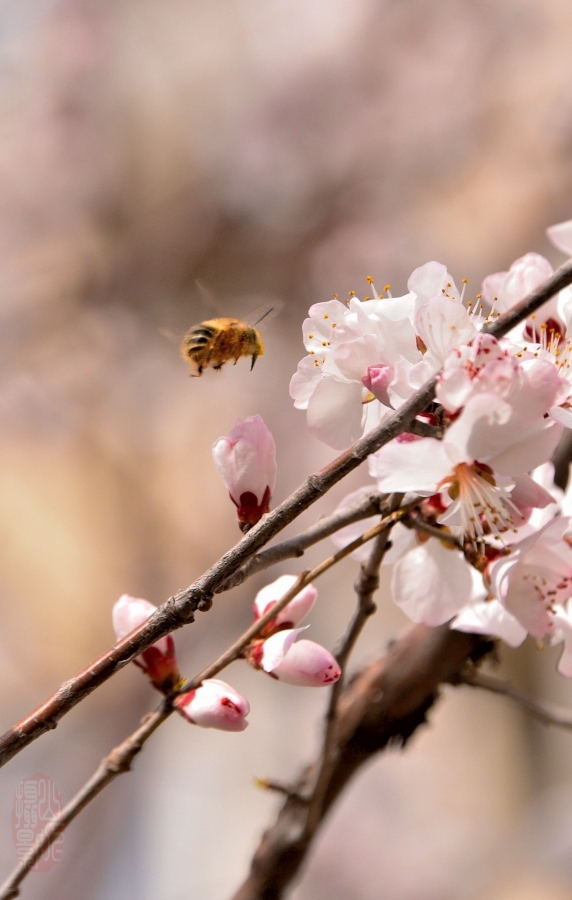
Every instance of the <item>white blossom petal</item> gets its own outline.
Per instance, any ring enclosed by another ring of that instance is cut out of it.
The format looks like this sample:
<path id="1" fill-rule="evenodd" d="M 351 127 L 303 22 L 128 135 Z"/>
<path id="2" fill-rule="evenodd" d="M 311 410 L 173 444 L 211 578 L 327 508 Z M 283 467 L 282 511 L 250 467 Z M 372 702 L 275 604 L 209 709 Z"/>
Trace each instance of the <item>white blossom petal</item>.
<path id="1" fill-rule="evenodd" d="M 344 449 L 361 437 L 363 430 L 364 409 L 361 402 L 364 389 L 362 385 L 355 382 L 343 382 L 331 376 L 324 376 L 315 389 L 308 406 L 308 428 L 315 437 L 335 449 Z"/>
<path id="2" fill-rule="evenodd" d="M 435 626 L 442 624 L 450 619 L 462 609 L 471 599 L 473 582 L 469 566 L 459 552 L 444 547 L 440 540 L 430 539 L 407 553 L 395 566 L 392 583 L 392 591 L 395 602 L 413 621 Z"/>
<path id="3" fill-rule="evenodd" d="M 524 641 L 527 635 L 526 629 L 502 606 L 498 600 L 493 600 L 486 602 L 480 602 L 468 604 L 449 625 L 452 629 L 464 632 L 495 636 L 502 639 L 511 647 L 517 647 Z"/>

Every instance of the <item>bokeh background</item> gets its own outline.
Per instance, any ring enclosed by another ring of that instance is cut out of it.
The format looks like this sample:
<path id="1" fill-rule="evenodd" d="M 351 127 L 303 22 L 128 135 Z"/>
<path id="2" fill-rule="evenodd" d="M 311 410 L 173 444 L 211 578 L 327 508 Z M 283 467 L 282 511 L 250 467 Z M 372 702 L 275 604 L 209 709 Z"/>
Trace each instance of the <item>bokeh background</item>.
<path id="1" fill-rule="evenodd" d="M 279 468 L 276 501 L 335 454 L 311 438 L 288 396 L 288 380 L 303 352 L 300 326 L 309 304 L 365 287 L 366 274 L 402 293 L 412 268 L 436 258 L 476 294 L 482 279 L 532 248 L 562 262 L 545 240 L 544 227 L 572 216 L 572 5 L 566 0 L 213 0 L 5 0 L 0 9 L 0 716 L 6 728 L 113 641 L 110 606 L 125 591 L 158 603 L 188 584 L 239 537 L 231 505 L 211 461 L 210 446 L 239 417 L 261 413 L 277 438 Z M 431 721 L 404 752 L 389 751 L 362 773 L 329 818 L 293 899 L 308 900 L 562 900 L 572 890 L 572 737 L 537 726 L 506 701 L 464 689 L 447 690 Z M 251 701 L 250 728 L 240 735 L 204 731 L 171 719 L 151 740 L 130 774 L 117 781 L 69 828 L 62 862 L 48 873 L 30 875 L 22 893 L 29 899 L 218 900 L 231 896 L 278 801 L 253 785 L 255 775 L 288 780 L 317 750 L 325 693 L 285 687 L 236 663 L 224 676 Z M 66 801 L 157 699 L 137 669 L 130 665 L 5 768 L 0 781 L 0 863 L 4 875 L 17 861 L 10 834 L 13 795 L 20 780 L 39 771 L 55 779 Z M 239 314 L 275 297 L 287 308 L 266 330 L 267 352 L 250 374 L 247 362 L 191 381 L 167 332 L 178 335 L 205 317 L 196 278 L 218 296 L 225 314 Z M 248 625 L 253 594 L 267 579 L 263 576 L 216 600 L 214 609 L 175 637 L 183 670 L 190 677 Z M 528 644 L 517 651 L 502 650 L 501 672 L 532 692 L 572 707 L 572 685 L 554 674 L 555 655 Z M 351 612 L 355 564 L 349 561 L 323 578 L 311 637 L 332 647 Z M 385 593 L 355 655 L 355 665 L 373 658 L 407 624 Z M 360 471 L 303 518 L 309 524 L 368 476 Z M 330 548 L 307 555 L 316 562 Z"/>

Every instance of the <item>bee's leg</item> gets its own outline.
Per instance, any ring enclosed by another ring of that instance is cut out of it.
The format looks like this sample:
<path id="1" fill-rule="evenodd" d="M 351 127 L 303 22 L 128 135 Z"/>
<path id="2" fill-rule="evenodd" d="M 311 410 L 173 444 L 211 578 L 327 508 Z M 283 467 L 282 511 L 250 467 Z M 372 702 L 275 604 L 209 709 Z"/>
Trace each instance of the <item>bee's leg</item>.
<path id="1" fill-rule="evenodd" d="M 251 372 L 253 368 L 256 361 L 258 357 L 258 355 L 257 353 L 253 353 L 251 359 L 251 366 L 250 370 Z"/>

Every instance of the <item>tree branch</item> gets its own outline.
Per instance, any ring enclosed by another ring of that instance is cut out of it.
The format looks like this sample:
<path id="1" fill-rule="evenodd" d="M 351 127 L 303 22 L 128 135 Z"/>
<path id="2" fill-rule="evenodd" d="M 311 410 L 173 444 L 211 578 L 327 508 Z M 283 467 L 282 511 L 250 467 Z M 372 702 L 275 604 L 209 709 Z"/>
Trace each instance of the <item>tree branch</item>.
<path id="1" fill-rule="evenodd" d="M 38 838 L 35 844 L 21 860 L 0 889 L 0 900 L 10 900 L 20 895 L 19 886 L 43 854 L 89 802 L 119 775 L 130 770 L 132 762 L 150 736 L 172 713 L 173 709 L 169 701 L 165 700 L 156 711 L 145 716 L 139 728 L 104 758 L 93 775 L 66 806 L 51 820 Z"/>
<path id="2" fill-rule="evenodd" d="M 361 565 L 355 588 L 357 595 L 357 607 L 336 656 L 342 670 L 340 679 L 332 686 L 328 708 L 325 719 L 325 728 L 321 758 L 313 788 L 308 801 L 305 825 L 305 832 L 312 834 L 316 829 L 321 817 L 325 798 L 332 775 L 340 756 L 340 747 L 338 739 L 339 724 L 338 707 L 346 675 L 345 668 L 357 640 L 367 620 L 377 610 L 373 598 L 379 586 L 379 570 L 388 545 L 389 531 L 384 531 L 376 538 L 366 563 Z M 396 494 L 391 497 L 391 505 L 396 508 L 403 498 L 403 494 Z"/>
<path id="3" fill-rule="evenodd" d="M 475 672 L 463 672 L 457 682 L 473 687 L 483 689 L 493 693 L 507 697 L 519 704 L 532 716 L 547 725 L 553 725 L 568 730 L 572 730 L 572 711 L 546 702 L 537 700 L 509 683 L 483 673 Z"/>
<path id="4" fill-rule="evenodd" d="M 46 827 L 35 844 L 14 870 L 0 890 L 0 900 L 10 900 L 19 894 L 18 887 L 42 855 L 87 804 L 120 774 L 128 771 L 135 756 L 149 737 L 173 712 L 173 695 L 168 695 L 157 712 L 147 715 L 140 727 L 107 756 L 103 760 L 94 774 L 70 802 Z M 199 675 L 181 687 L 179 693 L 184 693 L 198 687 L 205 679 L 213 677 L 229 664 L 240 657 L 247 646 L 264 628 L 297 594 L 304 586 L 369 540 L 375 539 L 371 557 L 381 562 L 380 548 L 385 547 L 390 530 L 397 517 L 403 511 L 394 509 L 392 513 L 363 535 L 325 560 L 309 572 L 301 574 L 291 589 L 262 616 L 217 660 Z M 361 604 L 364 608 L 364 621 L 375 609 L 365 597 Z M 400 501 L 403 495 L 395 495 L 390 505 L 394 508 Z M 345 653 L 349 652 L 349 636 L 345 642 Z M 268 787 L 278 790 L 278 786 L 268 783 Z M 355 627 L 349 634 L 357 634 Z"/>
<path id="5" fill-rule="evenodd" d="M 363 437 L 319 472 L 308 477 L 299 488 L 248 532 L 235 547 L 228 551 L 189 587 L 167 600 L 148 621 L 95 660 L 75 677 L 64 683 L 48 700 L 6 732 L 0 739 L 0 766 L 46 731 L 56 727 L 59 720 L 94 690 L 149 646 L 176 629 L 193 621 L 196 610 L 207 611 L 211 606 L 214 592 L 263 546 L 336 484 L 357 467 L 371 454 L 403 432 L 409 430 L 416 415 L 426 409 L 433 399 L 437 380 L 435 375 L 382 424 Z M 498 338 L 504 335 L 572 281 L 572 261 L 562 266 L 543 284 L 507 313 L 486 326 L 486 330 Z"/>
<path id="6" fill-rule="evenodd" d="M 403 637 L 392 644 L 386 658 L 374 662 L 349 685 L 340 699 L 338 741 L 339 756 L 326 787 L 322 806 L 311 829 L 307 829 L 307 804 L 302 798 L 315 777 L 316 766 L 306 769 L 283 805 L 274 823 L 264 834 L 254 856 L 248 877 L 234 895 L 232 900 L 278 900 L 299 872 L 323 819 L 351 778 L 368 759 L 391 743 L 404 744 L 418 727 L 426 721 L 426 714 L 437 698 L 440 685 L 456 679 L 469 658 L 476 661 L 492 649 L 492 643 L 481 636 L 453 631 L 446 625 L 435 628 L 417 624 Z"/>
<path id="7" fill-rule="evenodd" d="M 312 569 L 300 574 L 294 585 L 242 634 L 240 638 L 233 644 L 216 660 L 191 681 L 183 685 L 180 692 L 185 692 L 199 686 L 203 680 L 214 677 L 224 668 L 232 662 L 241 657 L 243 652 L 253 639 L 259 635 L 268 623 L 275 619 L 278 614 L 302 589 L 355 550 L 375 538 L 380 540 L 384 547 L 391 529 L 419 500 L 417 498 L 408 504 L 384 517 L 378 524 L 324 560 Z"/>
<path id="8" fill-rule="evenodd" d="M 451 532 L 447 530 L 446 526 L 434 525 L 424 520 L 420 515 L 408 514 L 401 520 L 403 525 L 410 529 L 416 530 L 425 535 L 437 538 L 438 540 L 442 541 L 459 550 L 463 551 L 463 546 L 460 542 Z"/>
<path id="9" fill-rule="evenodd" d="M 362 501 L 343 511 L 321 519 L 315 524 L 302 533 L 264 550 L 254 556 L 218 588 L 215 593 L 221 593 L 242 584 L 247 578 L 275 564 L 291 558 L 300 558 L 309 547 L 331 535 L 346 526 L 379 513 L 385 513 L 387 504 L 384 502 L 388 496 L 372 490 Z"/>

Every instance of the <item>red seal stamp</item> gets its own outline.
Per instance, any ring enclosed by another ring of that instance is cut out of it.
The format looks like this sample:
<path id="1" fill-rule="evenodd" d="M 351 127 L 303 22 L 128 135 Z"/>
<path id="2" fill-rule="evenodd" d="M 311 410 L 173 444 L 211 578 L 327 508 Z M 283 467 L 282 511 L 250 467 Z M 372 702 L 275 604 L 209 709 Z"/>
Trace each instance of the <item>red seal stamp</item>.
<path id="1" fill-rule="evenodd" d="M 23 858 L 34 845 L 47 824 L 60 812 L 62 805 L 60 790 L 49 776 L 38 773 L 21 781 L 15 790 L 12 817 L 12 836 L 18 858 Z M 61 859 L 64 841 L 64 832 L 58 837 L 34 865 L 32 872 L 47 872 Z"/>

